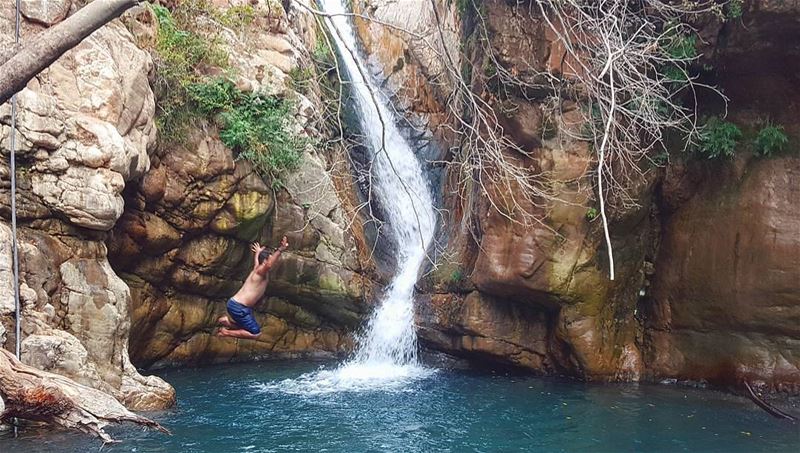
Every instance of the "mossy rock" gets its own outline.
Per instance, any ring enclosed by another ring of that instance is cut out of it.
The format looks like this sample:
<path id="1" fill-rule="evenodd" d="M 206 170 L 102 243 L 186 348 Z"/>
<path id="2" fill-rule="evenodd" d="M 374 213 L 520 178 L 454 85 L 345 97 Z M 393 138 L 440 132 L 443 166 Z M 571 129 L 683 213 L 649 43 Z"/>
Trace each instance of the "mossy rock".
<path id="1" fill-rule="evenodd" d="M 232 235 L 244 241 L 251 241 L 258 238 L 268 219 L 268 215 L 273 206 L 272 197 L 267 193 L 256 191 L 236 192 L 230 199 L 225 206 L 214 219 L 211 225 L 212 230 L 221 234 Z"/>

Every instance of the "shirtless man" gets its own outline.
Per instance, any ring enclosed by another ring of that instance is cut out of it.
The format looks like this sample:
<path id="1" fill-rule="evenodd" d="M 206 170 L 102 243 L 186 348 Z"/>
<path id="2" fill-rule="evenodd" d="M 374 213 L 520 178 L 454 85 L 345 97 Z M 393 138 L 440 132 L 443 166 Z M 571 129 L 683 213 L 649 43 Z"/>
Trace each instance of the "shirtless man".
<path id="1" fill-rule="evenodd" d="M 246 339 L 257 339 L 261 333 L 261 329 L 253 314 L 253 308 L 263 296 L 269 280 L 267 273 L 275 264 L 283 251 L 287 249 L 289 244 L 285 235 L 281 241 L 280 245 L 272 254 L 267 257 L 267 249 L 256 242 L 252 244 L 251 249 L 254 254 L 254 261 L 253 268 L 241 288 L 227 303 L 228 316 L 221 316 L 217 322 L 223 326 L 218 332 L 218 336 Z"/>

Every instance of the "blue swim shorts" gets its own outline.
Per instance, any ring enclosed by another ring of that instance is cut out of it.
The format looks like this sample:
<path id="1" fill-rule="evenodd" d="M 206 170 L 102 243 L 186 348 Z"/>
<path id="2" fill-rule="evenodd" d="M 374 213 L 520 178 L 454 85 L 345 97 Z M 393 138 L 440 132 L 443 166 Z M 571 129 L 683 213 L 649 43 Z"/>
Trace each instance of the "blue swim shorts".
<path id="1" fill-rule="evenodd" d="M 230 298 L 227 303 L 227 311 L 230 317 L 230 319 L 243 329 L 255 335 L 260 333 L 261 329 L 254 316 L 252 308 L 248 307 L 237 302 L 234 298 Z"/>

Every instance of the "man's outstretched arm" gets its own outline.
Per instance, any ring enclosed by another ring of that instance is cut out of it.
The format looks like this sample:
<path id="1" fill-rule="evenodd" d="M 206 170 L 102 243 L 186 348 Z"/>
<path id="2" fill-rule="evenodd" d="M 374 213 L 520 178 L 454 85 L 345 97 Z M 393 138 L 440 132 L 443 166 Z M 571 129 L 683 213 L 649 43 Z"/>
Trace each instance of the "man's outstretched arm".
<path id="1" fill-rule="evenodd" d="M 254 263 L 253 265 L 253 269 L 257 269 L 259 265 L 259 256 L 260 254 L 266 247 L 260 245 L 258 242 L 254 242 L 251 246 L 251 250 L 254 254 L 253 259 Z"/>
<path id="2" fill-rule="evenodd" d="M 287 249 L 289 244 L 287 238 L 284 236 L 281 241 L 280 246 L 260 265 L 256 269 L 257 273 L 263 276 L 273 267 L 280 257 L 283 251 Z"/>

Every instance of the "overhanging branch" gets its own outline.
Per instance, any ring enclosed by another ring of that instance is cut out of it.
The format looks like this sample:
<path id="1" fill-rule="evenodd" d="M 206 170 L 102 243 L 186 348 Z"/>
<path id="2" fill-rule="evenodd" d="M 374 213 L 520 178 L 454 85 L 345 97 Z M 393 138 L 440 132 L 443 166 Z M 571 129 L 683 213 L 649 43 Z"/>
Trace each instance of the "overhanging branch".
<path id="1" fill-rule="evenodd" d="M 22 90 L 30 80 L 53 63 L 66 52 L 76 46 L 92 33 L 130 8 L 139 4 L 142 0 L 94 0 L 71 16 L 59 23 L 31 37 L 22 44 L 0 54 L 0 104 L 4 103 L 16 93 Z"/>

